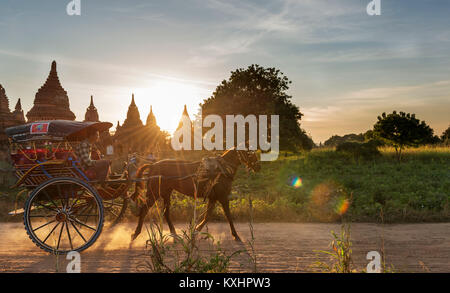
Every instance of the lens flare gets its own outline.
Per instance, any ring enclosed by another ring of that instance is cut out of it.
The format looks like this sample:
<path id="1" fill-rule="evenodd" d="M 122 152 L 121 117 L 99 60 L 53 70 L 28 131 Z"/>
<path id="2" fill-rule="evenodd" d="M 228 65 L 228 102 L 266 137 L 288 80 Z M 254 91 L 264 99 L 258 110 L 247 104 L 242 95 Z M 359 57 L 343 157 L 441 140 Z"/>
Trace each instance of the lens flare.
<path id="1" fill-rule="evenodd" d="M 350 201 L 346 198 L 341 198 L 336 206 L 336 210 L 335 208 L 336 213 L 340 215 L 344 215 L 347 212 L 350 205 Z"/>
<path id="2" fill-rule="evenodd" d="M 303 183 L 301 178 L 300 177 L 296 177 L 292 179 L 291 182 L 291 186 L 292 186 L 297 189 L 298 187 L 299 189 L 302 185 L 302 183 Z"/>
<path id="3" fill-rule="evenodd" d="M 351 201 L 347 195 L 343 186 L 333 181 L 326 181 L 314 187 L 311 194 L 310 210 L 313 217 L 318 219 L 322 221 L 334 221 L 348 212 L 351 204 Z"/>

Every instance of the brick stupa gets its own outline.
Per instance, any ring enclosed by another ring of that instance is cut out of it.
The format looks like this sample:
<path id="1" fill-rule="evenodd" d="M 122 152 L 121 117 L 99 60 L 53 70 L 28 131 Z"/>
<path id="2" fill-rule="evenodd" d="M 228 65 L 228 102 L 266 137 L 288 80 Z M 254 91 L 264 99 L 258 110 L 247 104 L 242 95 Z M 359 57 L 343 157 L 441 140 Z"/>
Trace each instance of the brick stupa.
<path id="1" fill-rule="evenodd" d="M 57 66 L 55 61 L 52 61 L 51 70 L 45 83 L 38 91 L 35 96 L 34 105 L 31 110 L 27 114 L 28 122 L 48 120 L 75 120 L 75 114 L 70 110 L 69 103 L 69 99 L 67 93 L 61 85 L 57 73 Z"/>
<path id="2" fill-rule="evenodd" d="M 25 121 L 21 105 L 20 98 L 18 101 L 15 108 L 15 111 L 11 112 L 9 106 L 9 100 L 6 94 L 6 92 L 2 85 L 0 85 L 0 144 L 6 142 L 7 138 L 5 132 L 4 132 L 6 128 L 26 123 Z"/>
<path id="3" fill-rule="evenodd" d="M 127 117 L 124 122 L 121 128 L 124 129 L 130 129 L 143 126 L 143 124 L 140 118 L 140 116 L 139 111 L 135 103 L 134 94 L 132 94 L 132 99 L 130 104 L 128 108 Z"/>

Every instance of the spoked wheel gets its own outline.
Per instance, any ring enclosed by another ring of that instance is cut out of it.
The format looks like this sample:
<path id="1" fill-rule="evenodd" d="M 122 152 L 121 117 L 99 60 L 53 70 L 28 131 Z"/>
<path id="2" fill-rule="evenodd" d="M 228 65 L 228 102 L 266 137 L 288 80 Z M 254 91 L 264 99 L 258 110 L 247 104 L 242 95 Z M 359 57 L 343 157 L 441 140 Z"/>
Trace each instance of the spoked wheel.
<path id="1" fill-rule="evenodd" d="M 127 194 L 130 183 L 126 182 L 127 183 L 110 183 L 105 186 L 97 186 L 98 193 L 102 199 L 105 212 L 105 221 L 111 223 L 110 227 L 114 226 L 118 223 L 124 218 L 128 205 L 128 194 Z"/>
<path id="2" fill-rule="evenodd" d="M 34 243 L 42 249 L 48 252 L 58 254 L 63 254 L 73 251 L 80 251 L 84 250 L 93 244 L 99 236 L 103 227 L 104 217 L 102 200 L 94 189 L 89 185 L 81 180 L 74 178 L 54 178 L 43 183 L 32 192 L 25 204 L 24 213 L 24 222 L 27 233 Z"/>
<path id="3" fill-rule="evenodd" d="M 128 199 L 120 198 L 115 198 L 117 199 L 103 200 L 103 203 L 105 211 L 105 219 L 110 222 L 111 222 L 111 227 L 115 226 L 118 223 L 122 220 L 125 215 L 126 210 L 128 206 Z"/>

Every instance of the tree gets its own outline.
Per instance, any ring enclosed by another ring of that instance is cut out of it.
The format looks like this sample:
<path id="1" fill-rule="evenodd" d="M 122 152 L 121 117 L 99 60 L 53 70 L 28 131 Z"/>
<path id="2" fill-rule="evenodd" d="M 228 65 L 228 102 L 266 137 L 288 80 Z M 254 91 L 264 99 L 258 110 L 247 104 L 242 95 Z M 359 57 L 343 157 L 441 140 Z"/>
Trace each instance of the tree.
<path id="1" fill-rule="evenodd" d="M 450 144 L 450 126 L 442 133 L 441 137 L 441 141 L 445 144 L 447 145 Z"/>
<path id="2" fill-rule="evenodd" d="M 244 117 L 250 115 L 279 115 L 280 141 L 280 150 L 287 150 L 296 151 L 300 149 L 311 149 L 314 144 L 301 127 L 299 122 L 303 116 L 298 107 L 290 101 L 292 97 L 286 93 L 291 82 L 281 71 L 274 68 L 265 68 L 254 64 L 245 69 L 241 68 L 231 72 L 231 76 L 228 80 L 224 80 L 216 89 L 210 98 L 204 100 L 203 104 L 200 105 L 204 116 L 214 114 L 221 116 L 224 120 L 225 115 L 243 115 Z"/>
<path id="3" fill-rule="evenodd" d="M 415 114 L 400 112 L 393 111 L 394 113 L 386 115 L 384 112 L 381 116 L 378 116 L 378 120 L 374 126 L 373 130 L 375 137 L 378 137 L 395 147 L 397 160 L 400 161 L 403 148 L 406 146 L 416 146 L 427 143 L 433 142 L 434 138 L 433 135 L 433 131 L 425 122 L 415 118 Z"/>

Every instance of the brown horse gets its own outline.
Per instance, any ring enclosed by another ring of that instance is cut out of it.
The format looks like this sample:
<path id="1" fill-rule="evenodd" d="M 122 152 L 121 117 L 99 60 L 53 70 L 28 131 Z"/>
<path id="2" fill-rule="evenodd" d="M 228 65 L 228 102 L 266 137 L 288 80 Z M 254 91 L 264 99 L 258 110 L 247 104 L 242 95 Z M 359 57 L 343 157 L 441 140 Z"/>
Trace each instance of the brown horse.
<path id="1" fill-rule="evenodd" d="M 197 226 L 195 230 L 200 231 L 207 222 L 211 215 L 217 201 L 221 204 L 226 217 L 229 223 L 232 235 L 236 241 L 241 241 L 235 229 L 232 219 L 229 207 L 229 197 L 231 190 L 233 180 L 238 167 L 242 163 L 249 169 L 256 172 L 260 170 L 260 165 L 255 152 L 249 151 L 237 150 L 233 148 L 225 152 L 219 157 L 224 165 L 222 171 L 217 177 L 214 185 L 208 193 L 198 193 L 197 189 L 199 185 L 195 174 L 201 162 L 193 162 L 190 164 L 185 161 L 180 164 L 172 162 L 172 166 L 166 163 L 157 171 L 153 170 L 153 166 L 143 166 L 137 173 L 138 178 L 142 176 L 145 170 L 151 168 L 149 174 L 162 176 L 153 176 L 149 178 L 147 182 L 146 203 L 140 208 L 139 215 L 139 221 L 135 232 L 132 236 L 132 241 L 141 233 L 142 225 L 150 207 L 161 197 L 164 202 L 164 215 L 170 230 L 172 234 L 176 234 L 175 228 L 170 218 L 169 212 L 170 208 L 170 199 L 173 189 L 185 195 L 193 197 L 208 197 L 207 209 L 203 219 Z M 134 199 L 138 196 L 134 194 Z M 178 171 L 172 170 L 177 168 Z M 137 185 L 136 190 L 139 190 Z M 143 187 L 141 184 L 139 188 Z"/>

